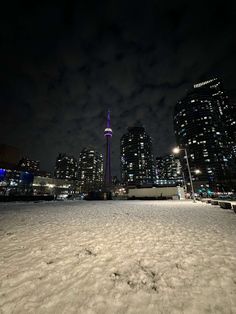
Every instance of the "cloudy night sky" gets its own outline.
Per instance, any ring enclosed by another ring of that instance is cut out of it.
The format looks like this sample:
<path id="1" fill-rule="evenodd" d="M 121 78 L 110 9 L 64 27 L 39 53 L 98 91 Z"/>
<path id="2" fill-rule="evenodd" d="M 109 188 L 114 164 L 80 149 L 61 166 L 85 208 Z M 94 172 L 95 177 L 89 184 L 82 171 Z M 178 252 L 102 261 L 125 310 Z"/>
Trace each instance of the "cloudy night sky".
<path id="1" fill-rule="evenodd" d="M 81 150 L 87 146 L 94 146 L 99 152 L 104 152 L 105 143 L 103 133 L 105 127 L 107 109 L 111 109 L 111 120 L 113 132 L 112 147 L 112 169 L 114 175 L 119 175 L 120 138 L 126 131 L 127 127 L 141 122 L 153 140 L 154 156 L 158 156 L 168 153 L 175 144 L 172 119 L 174 104 L 183 96 L 193 83 L 216 76 L 221 77 L 227 90 L 234 91 L 236 87 L 236 34 L 236 1 L 124 1 L 82 1 L 72 1 L 66 0 L 53 5 L 33 2 L 24 7 L 22 3 L 13 9 L 13 4 L 1 9 L 1 50 L 1 91 L 0 95 L 1 109 L 1 122 L 0 143 L 16 146 L 32 159 L 40 160 L 42 170 L 53 170 L 56 158 L 59 152 L 71 154 L 77 158 Z"/>

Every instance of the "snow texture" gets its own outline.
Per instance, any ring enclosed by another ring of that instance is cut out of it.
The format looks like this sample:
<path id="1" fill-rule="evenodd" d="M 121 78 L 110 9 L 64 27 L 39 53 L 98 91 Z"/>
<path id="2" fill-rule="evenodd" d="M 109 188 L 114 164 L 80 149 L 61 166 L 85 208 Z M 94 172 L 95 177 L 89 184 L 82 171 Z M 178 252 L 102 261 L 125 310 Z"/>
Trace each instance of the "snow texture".
<path id="1" fill-rule="evenodd" d="M 171 314 L 178 313 L 236 313 L 236 216 L 233 211 L 225 210 L 215 206 L 187 201 L 66 201 L 47 203 L 16 203 L 0 204 L 0 313 L 60 313 L 107 314 L 140 313 L 144 314 L 155 313 Z"/>

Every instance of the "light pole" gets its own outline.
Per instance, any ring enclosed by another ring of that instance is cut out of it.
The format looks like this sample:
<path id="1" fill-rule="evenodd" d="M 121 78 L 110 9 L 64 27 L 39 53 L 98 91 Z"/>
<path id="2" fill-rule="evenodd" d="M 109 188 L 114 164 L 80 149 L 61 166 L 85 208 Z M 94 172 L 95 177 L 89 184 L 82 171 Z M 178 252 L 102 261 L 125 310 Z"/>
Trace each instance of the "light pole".
<path id="1" fill-rule="evenodd" d="M 193 202 L 196 202 L 195 194 L 192 180 L 192 177 L 189 164 L 188 156 L 186 148 L 181 148 L 177 147 L 173 149 L 173 153 L 176 154 L 177 154 L 181 151 L 184 151 L 186 158 L 188 172 L 190 181 L 191 189 L 193 197 Z"/>

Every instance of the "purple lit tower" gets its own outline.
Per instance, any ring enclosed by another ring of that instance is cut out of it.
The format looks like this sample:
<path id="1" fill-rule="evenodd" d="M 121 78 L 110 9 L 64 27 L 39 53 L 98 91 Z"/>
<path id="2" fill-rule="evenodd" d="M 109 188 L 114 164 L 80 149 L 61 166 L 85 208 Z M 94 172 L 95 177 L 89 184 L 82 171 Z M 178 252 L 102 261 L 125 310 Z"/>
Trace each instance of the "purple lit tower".
<path id="1" fill-rule="evenodd" d="M 104 131 L 104 135 L 106 138 L 106 148 L 105 165 L 105 169 L 104 182 L 104 186 L 108 188 L 109 186 L 110 188 L 112 184 L 111 169 L 111 144 L 112 130 L 110 124 L 110 112 L 108 109 L 107 120 L 107 125 Z"/>

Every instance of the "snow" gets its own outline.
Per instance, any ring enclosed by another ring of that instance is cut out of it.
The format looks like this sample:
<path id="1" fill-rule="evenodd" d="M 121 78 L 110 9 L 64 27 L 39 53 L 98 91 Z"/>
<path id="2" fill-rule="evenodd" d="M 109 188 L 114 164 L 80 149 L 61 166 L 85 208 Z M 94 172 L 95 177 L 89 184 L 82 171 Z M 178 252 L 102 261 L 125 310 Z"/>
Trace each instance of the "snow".
<path id="1" fill-rule="evenodd" d="M 236 216 L 233 211 L 224 210 L 216 206 L 188 201 L 64 201 L 66 202 L 16 203 L 0 204 L 0 313 L 81 313 L 85 314 L 128 313 L 236 313 Z"/>

